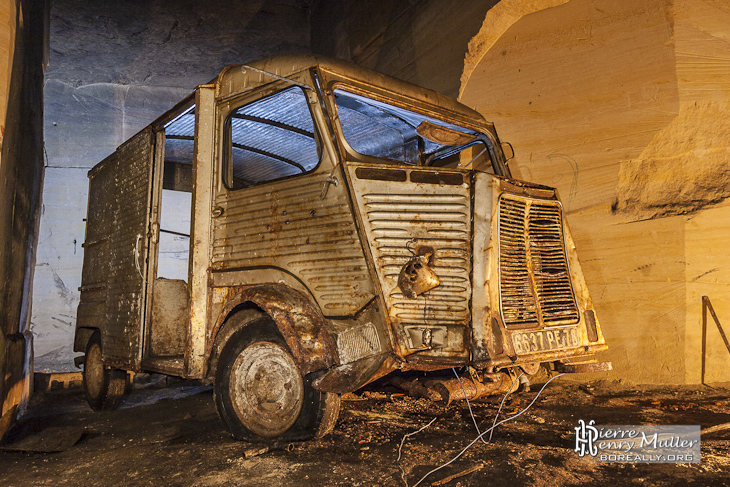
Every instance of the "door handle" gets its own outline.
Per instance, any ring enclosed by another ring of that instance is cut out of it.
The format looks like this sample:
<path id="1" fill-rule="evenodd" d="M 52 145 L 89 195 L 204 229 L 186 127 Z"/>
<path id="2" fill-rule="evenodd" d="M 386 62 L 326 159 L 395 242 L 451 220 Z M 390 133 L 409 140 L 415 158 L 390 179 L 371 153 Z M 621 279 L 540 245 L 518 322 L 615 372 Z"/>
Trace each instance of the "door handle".
<path id="1" fill-rule="evenodd" d="M 327 195 L 330 184 L 334 184 L 335 186 L 339 186 L 339 182 L 336 176 L 330 175 L 326 178 L 326 179 L 323 184 L 322 189 L 320 196 L 321 199 L 324 199 Z"/>
<path id="2" fill-rule="evenodd" d="M 224 212 L 224 208 L 220 206 L 214 206 L 212 209 L 212 216 L 216 218 L 222 216 Z"/>
<path id="3" fill-rule="evenodd" d="M 144 277 L 141 271 L 141 265 L 140 267 L 139 257 L 141 252 L 140 247 L 140 243 L 143 237 L 141 234 L 137 234 L 135 243 L 134 247 L 132 251 L 135 261 L 135 266 L 138 273 L 144 281 Z"/>
<path id="4" fill-rule="evenodd" d="M 340 163 L 335 164 L 330 173 L 326 178 L 327 179 L 323 182 L 322 189 L 320 196 L 320 199 L 324 199 L 327 196 L 328 190 L 331 184 L 334 184 L 335 187 L 339 186 L 339 181 L 335 174 L 337 173 L 338 167 Z"/>

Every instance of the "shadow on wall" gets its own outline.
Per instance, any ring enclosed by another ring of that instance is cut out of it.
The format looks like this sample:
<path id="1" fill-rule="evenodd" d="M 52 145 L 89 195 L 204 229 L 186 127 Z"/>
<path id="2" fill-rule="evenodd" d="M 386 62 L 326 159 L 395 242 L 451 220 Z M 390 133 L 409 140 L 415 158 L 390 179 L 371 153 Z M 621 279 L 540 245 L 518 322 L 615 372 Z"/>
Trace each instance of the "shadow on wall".
<path id="1" fill-rule="evenodd" d="M 467 2 L 456 2 L 452 0 L 429 0 L 416 2 L 405 0 L 393 0 L 386 2 L 379 0 L 322 0 L 314 3 L 312 10 L 312 52 L 342 59 L 445 94 L 453 97 L 457 97 L 459 80 L 469 40 L 478 32 L 486 12 L 496 4 L 498 0 L 471 0 Z"/>

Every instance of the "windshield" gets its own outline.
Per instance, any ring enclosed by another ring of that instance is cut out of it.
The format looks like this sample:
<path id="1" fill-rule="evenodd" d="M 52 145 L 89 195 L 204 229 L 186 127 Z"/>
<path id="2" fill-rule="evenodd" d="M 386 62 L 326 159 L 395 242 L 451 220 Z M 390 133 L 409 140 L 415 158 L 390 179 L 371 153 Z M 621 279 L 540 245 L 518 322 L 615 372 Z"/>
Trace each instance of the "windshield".
<path id="1" fill-rule="evenodd" d="M 352 149 L 359 154 L 380 159 L 385 163 L 394 163 L 450 168 L 465 167 L 494 173 L 488 147 L 491 143 L 485 135 L 478 132 L 409 110 L 339 89 L 334 91 L 340 122 L 345 139 Z"/>

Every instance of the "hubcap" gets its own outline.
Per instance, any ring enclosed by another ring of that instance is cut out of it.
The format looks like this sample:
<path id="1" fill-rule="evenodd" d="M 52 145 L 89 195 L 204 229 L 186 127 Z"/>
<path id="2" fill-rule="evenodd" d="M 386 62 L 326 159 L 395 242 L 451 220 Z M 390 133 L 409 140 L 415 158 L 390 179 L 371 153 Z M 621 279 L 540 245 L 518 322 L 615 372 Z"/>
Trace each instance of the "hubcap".
<path id="1" fill-rule="evenodd" d="M 277 344 L 268 342 L 258 342 L 246 348 L 236 359 L 232 367 L 229 391 L 236 414 L 247 428 L 258 435 L 271 437 L 285 433 L 296 421 L 302 409 L 304 385 L 297 366 L 292 357 L 285 348 Z"/>

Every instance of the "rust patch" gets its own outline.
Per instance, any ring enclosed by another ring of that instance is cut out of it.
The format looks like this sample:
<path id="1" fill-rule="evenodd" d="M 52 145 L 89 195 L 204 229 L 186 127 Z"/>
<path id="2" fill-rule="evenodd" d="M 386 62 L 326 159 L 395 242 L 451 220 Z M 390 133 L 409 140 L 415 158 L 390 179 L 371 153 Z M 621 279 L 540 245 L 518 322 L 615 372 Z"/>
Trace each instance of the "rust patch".
<path id="1" fill-rule="evenodd" d="M 464 183 L 462 174 L 458 173 L 451 173 L 428 171 L 411 171 L 410 176 L 411 183 L 419 183 L 443 185 L 459 186 Z"/>
<path id="2" fill-rule="evenodd" d="M 235 296 L 226 303 L 211 336 L 215 336 L 225 320 L 236 306 L 249 302 L 257 306 L 273 319 L 285 340 L 303 375 L 319 370 L 326 369 L 337 363 L 336 345 L 326 328 L 326 320 L 304 294 L 286 286 L 277 284 L 265 284 L 253 286 L 234 288 Z M 211 340 L 208 351 L 209 354 L 215 340 Z"/>
<path id="3" fill-rule="evenodd" d="M 500 395 L 515 391 L 520 384 L 505 372 L 490 374 L 483 374 L 480 378 L 475 372 L 469 376 L 462 376 L 450 378 L 436 378 L 430 379 L 426 378 L 406 379 L 402 377 L 393 377 L 389 383 L 403 390 L 411 396 L 425 398 L 435 402 L 445 402 L 448 406 L 453 400 L 475 399 L 492 395 Z"/>
<path id="4" fill-rule="evenodd" d="M 267 227 L 272 235 L 271 243 L 271 255 L 276 255 L 279 253 L 280 239 L 280 234 L 282 229 L 282 225 L 279 221 L 279 209 L 278 194 L 275 192 L 271 194 L 271 201 L 270 212 L 271 220 Z"/>
<path id="5" fill-rule="evenodd" d="M 612 370 L 612 362 L 606 362 L 588 361 L 590 362 L 570 363 L 557 363 L 555 367 L 555 371 L 562 373 L 583 373 L 604 372 Z"/>
<path id="6" fill-rule="evenodd" d="M 356 176 L 358 179 L 382 181 L 401 182 L 405 182 L 407 179 L 407 175 L 406 171 L 402 170 L 382 169 L 361 167 L 356 169 Z"/>

